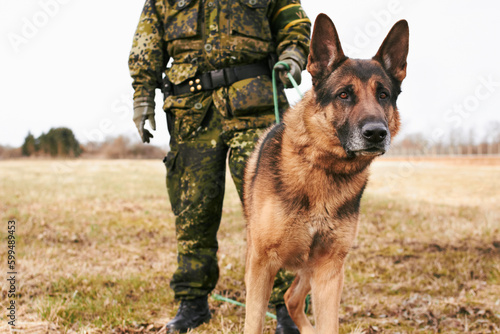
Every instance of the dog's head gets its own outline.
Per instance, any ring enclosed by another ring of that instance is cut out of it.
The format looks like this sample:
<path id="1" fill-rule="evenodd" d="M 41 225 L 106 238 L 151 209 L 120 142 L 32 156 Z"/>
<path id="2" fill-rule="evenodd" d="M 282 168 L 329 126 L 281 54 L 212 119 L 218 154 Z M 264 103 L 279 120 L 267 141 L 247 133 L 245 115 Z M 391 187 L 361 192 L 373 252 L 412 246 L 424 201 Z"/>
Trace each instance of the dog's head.
<path id="1" fill-rule="evenodd" d="M 331 136 L 343 149 L 347 157 L 366 156 L 374 156 L 383 154 L 388 149 L 391 139 L 397 132 L 399 128 L 399 116 L 396 105 L 397 98 L 400 93 L 401 84 L 406 75 L 406 60 L 408 52 L 409 36 L 408 23 L 404 20 L 397 22 L 388 34 L 377 53 L 372 59 L 366 60 L 351 59 L 345 56 L 341 46 L 335 26 L 328 16 L 321 14 L 316 19 L 311 40 L 307 69 L 312 76 L 314 97 L 320 106 L 317 117 L 326 120 L 324 130 L 331 131 Z"/>

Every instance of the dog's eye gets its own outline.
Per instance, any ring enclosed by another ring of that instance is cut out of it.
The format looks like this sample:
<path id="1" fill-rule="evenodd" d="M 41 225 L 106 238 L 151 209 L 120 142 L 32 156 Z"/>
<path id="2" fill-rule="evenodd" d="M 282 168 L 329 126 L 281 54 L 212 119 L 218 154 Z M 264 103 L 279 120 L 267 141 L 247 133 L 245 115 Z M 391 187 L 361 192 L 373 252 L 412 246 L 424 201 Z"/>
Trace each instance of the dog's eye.
<path id="1" fill-rule="evenodd" d="M 346 99 L 350 96 L 345 92 L 341 92 L 339 95 L 340 98 L 342 99 Z"/>
<path id="2" fill-rule="evenodd" d="M 387 99 L 388 98 L 388 94 L 387 94 L 383 92 L 381 94 L 380 92 L 379 98 L 382 99 Z"/>

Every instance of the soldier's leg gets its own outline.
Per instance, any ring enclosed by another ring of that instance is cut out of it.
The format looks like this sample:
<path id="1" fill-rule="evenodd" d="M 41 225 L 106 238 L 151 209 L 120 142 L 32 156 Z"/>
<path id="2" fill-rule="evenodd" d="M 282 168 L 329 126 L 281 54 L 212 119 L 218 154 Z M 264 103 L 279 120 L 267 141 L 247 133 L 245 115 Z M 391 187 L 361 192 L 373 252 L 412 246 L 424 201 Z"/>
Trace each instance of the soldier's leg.
<path id="1" fill-rule="evenodd" d="M 214 288 L 218 280 L 219 272 L 216 254 L 218 249 L 217 232 L 220 223 L 225 185 L 225 168 L 227 152 L 227 148 L 218 138 L 220 122 L 211 109 L 202 131 L 194 138 L 176 143 L 167 157 L 167 187 L 173 212 L 176 216 L 176 233 L 178 245 L 178 267 L 171 282 L 171 286 L 175 293 L 176 299 L 187 300 L 208 295 Z"/>
<path id="2" fill-rule="evenodd" d="M 230 147 L 230 151 L 228 159 L 229 169 L 241 201 L 243 202 L 243 183 L 244 171 L 247 159 L 249 158 L 255 147 L 259 138 L 266 129 L 256 128 L 235 132 L 228 144 Z"/>

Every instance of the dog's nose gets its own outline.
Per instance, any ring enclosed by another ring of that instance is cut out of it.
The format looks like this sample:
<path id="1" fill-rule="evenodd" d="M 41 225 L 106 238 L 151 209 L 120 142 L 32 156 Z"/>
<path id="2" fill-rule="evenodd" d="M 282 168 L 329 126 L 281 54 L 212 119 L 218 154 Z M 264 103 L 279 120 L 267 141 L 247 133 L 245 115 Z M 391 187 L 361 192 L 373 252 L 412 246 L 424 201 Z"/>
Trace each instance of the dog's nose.
<path id="1" fill-rule="evenodd" d="M 365 139 L 371 143 L 376 144 L 381 142 L 386 138 L 388 133 L 387 129 L 385 125 L 381 123 L 368 123 L 363 126 L 361 130 L 362 134 Z"/>

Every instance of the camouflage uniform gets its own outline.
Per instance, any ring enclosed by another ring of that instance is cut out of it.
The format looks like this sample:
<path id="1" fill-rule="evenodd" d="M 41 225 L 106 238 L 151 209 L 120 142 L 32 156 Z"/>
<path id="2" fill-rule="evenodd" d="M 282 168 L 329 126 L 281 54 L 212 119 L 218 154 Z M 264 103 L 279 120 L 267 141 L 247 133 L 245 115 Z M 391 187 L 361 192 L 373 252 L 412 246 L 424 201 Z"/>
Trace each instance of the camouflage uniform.
<path id="1" fill-rule="evenodd" d="M 218 247 L 216 235 L 220 222 L 225 185 L 226 161 L 241 198 L 244 165 L 262 131 L 274 122 L 271 78 L 267 76 L 259 76 L 235 82 L 231 86 L 174 96 L 166 96 L 163 108 L 168 115 L 171 138 L 171 149 L 165 160 L 167 171 L 167 187 L 173 212 L 176 216 L 176 230 L 178 242 L 178 268 L 170 282 L 177 299 L 189 299 L 206 295 L 214 289 L 219 275 L 216 255 Z M 135 36 L 129 62 L 135 92 L 133 101 L 154 107 L 155 88 L 159 88 L 164 74 L 174 86 L 183 83 L 199 74 L 218 69 L 256 63 L 266 59 L 271 54 L 292 58 L 304 69 L 308 50 L 310 22 L 297 0 L 147 0 Z M 291 282 L 291 276 L 281 272 L 277 277 L 271 303 L 283 303 L 283 293 Z M 288 106 L 282 87 L 280 93 L 280 111 L 285 110 Z M 166 68 L 171 56 L 174 63 Z"/>

